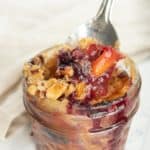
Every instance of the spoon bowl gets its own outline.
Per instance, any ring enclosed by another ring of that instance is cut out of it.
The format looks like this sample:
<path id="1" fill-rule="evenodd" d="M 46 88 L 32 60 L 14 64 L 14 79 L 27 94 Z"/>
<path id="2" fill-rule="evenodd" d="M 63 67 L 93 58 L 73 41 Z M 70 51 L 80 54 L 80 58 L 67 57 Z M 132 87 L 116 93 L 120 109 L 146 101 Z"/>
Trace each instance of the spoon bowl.
<path id="1" fill-rule="evenodd" d="M 114 27 L 113 26 L 110 21 L 110 15 L 113 2 L 113 0 L 103 0 L 100 7 L 98 12 L 95 18 L 92 19 L 87 23 L 80 25 L 75 32 L 74 32 L 69 36 L 67 41 L 71 42 L 73 41 L 77 41 L 79 39 L 89 37 L 96 39 L 98 41 L 104 43 L 102 44 L 110 45 L 114 47 L 116 47 L 118 44 L 118 37 Z"/>

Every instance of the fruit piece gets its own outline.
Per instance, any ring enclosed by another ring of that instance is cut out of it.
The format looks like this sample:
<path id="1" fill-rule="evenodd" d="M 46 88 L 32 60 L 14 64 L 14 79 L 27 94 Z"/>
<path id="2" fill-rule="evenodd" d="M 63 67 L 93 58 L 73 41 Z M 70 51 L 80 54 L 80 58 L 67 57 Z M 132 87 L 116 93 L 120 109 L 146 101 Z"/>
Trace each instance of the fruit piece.
<path id="1" fill-rule="evenodd" d="M 34 96 L 35 95 L 37 91 L 37 87 L 34 85 L 30 85 L 27 90 L 30 95 Z"/>
<path id="2" fill-rule="evenodd" d="M 101 77 L 96 80 L 96 81 L 92 83 L 92 87 L 91 94 L 93 98 L 99 99 L 101 97 L 106 95 L 108 91 L 108 81 L 109 79 L 104 78 L 106 77 L 101 76 Z"/>
<path id="3" fill-rule="evenodd" d="M 116 99 L 125 95 L 125 94 L 128 90 L 130 86 L 131 82 L 131 80 L 128 75 L 124 72 L 120 73 L 122 74 L 116 75 L 118 74 L 113 75 L 113 76 L 109 82 L 108 86 L 109 90 L 106 97 L 104 99 L 110 100 L 115 99 Z"/>
<path id="4" fill-rule="evenodd" d="M 65 70 L 64 75 L 70 76 L 69 77 L 73 76 L 74 72 L 73 68 L 70 66 L 66 66 L 64 72 Z"/>
<path id="5" fill-rule="evenodd" d="M 55 83 L 47 89 L 46 93 L 46 97 L 49 99 L 54 99 L 54 100 L 59 98 L 59 97 L 63 95 L 68 85 L 66 85 L 68 84 L 62 81 L 58 81 Z"/>
<path id="6" fill-rule="evenodd" d="M 74 75 L 78 80 L 79 76 L 83 75 L 82 74 L 82 68 L 80 64 L 78 63 L 73 63 L 72 66 L 74 71 Z"/>
<path id="7" fill-rule="evenodd" d="M 71 51 L 73 52 L 71 53 L 72 57 L 74 60 L 77 59 L 82 59 L 84 57 L 84 53 L 81 49 L 77 48 Z"/>
<path id="8" fill-rule="evenodd" d="M 72 62 L 72 58 L 71 53 L 72 52 L 63 50 L 61 51 L 60 52 L 58 56 L 59 60 L 59 62 L 58 63 L 62 65 L 62 64 L 67 65 L 71 62 Z"/>
<path id="9" fill-rule="evenodd" d="M 72 77 L 74 73 L 74 71 L 72 67 L 70 66 L 61 67 L 63 66 L 59 67 L 58 68 L 56 71 L 56 75 L 59 76 L 65 76 Z"/>
<path id="10" fill-rule="evenodd" d="M 47 86 L 50 87 L 54 84 L 57 83 L 57 79 L 54 78 L 50 78 L 52 79 L 47 80 Z"/>
<path id="11" fill-rule="evenodd" d="M 65 96 L 67 97 L 68 96 L 75 91 L 75 88 L 73 84 L 70 84 L 65 92 Z"/>
<path id="12" fill-rule="evenodd" d="M 86 52 L 88 55 L 89 60 L 93 61 L 93 59 L 94 61 L 97 57 L 98 56 L 101 54 L 102 50 L 102 49 L 101 45 L 96 44 L 93 44 L 89 45 L 89 46 L 86 51 Z"/>
<path id="13" fill-rule="evenodd" d="M 81 100 L 83 100 L 86 96 L 87 91 L 86 86 L 87 85 L 83 82 L 81 82 L 77 84 L 76 87 L 76 99 Z"/>
<path id="14" fill-rule="evenodd" d="M 99 76 L 103 73 L 107 71 L 108 69 L 114 65 L 115 65 L 116 62 L 123 57 L 121 53 L 120 55 L 120 52 L 110 47 L 105 47 L 102 49 L 104 49 L 103 53 L 94 61 L 92 63 L 92 72 L 95 76 Z"/>

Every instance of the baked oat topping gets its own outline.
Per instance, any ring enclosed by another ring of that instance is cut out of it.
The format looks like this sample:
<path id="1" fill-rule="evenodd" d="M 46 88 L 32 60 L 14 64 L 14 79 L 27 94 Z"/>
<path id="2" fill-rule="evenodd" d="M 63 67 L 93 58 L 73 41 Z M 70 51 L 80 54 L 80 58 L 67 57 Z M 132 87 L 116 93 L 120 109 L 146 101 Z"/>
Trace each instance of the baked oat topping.
<path id="1" fill-rule="evenodd" d="M 68 84 L 62 80 L 57 80 L 56 83 L 53 84 L 49 87 L 48 88 L 46 91 L 46 97 L 50 99 L 57 99 L 64 94 L 67 88 Z"/>
<path id="2" fill-rule="evenodd" d="M 103 45 L 93 39 L 87 38 L 79 41 L 77 46 L 70 47 L 65 46 L 58 49 L 56 53 L 52 53 L 50 59 L 48 52 L 44 52 L 39 55 L 35 57 L 29 62 L 24 65 L 24 69 L 23 71 L 27 86 L 27 92 L 32 96 L 38 97 L 40 99 L 44 99 L 50 103 L 52 99 L 56 101 L 63 102 L 63 99 L 67 100 L 69 104 L 70 103 L 76 103 L 93 105 L 107 101 L 111 101 L 116 99 L 125 95 L 130 86 L 132 82 L 129 72 L 127 72 L 118 65 L 117 63 L 127 58 L 117 50 L 109 46 Z M 133 77 L 133 71 L 129 70 L 132 72 Z"/>

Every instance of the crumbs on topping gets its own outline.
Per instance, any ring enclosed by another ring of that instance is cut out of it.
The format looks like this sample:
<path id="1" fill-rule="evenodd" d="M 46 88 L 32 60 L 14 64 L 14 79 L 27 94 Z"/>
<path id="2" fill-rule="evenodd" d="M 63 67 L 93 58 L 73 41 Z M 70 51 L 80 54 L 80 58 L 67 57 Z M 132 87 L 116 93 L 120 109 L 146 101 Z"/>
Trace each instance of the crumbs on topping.
<path id="1" fill-rule="evenodd" d="M 103 45 L 99 43 L 94 39 L 88 38 L 84 38 L 79 41 L 77 46 L 72 48 L 66 46 L 59 48 L 57 53 L 52 54 L 54 57 L 49 58 L 48 52 L 44 52 L 39 55 L 35 56 L 32 60 L 24 65 L 23 73 L 27 87 L 27 92 L 31 95 L 39 98 L 45 100 L 45 104 L 42 100 L 41 105 L 46 105 L 46 103 L 52 101 L 55 103 L 58 103 L 55 101 L 63 102 L 65 99 L 64 105 L 66 105 L 66 100 L 68 102 L 75 103 L 75 102 L 83 104 L 88 104 L 92 105 L 106 101 L 110 101 L 118 98 L 122 96 L 127 92 L 129 88 L 131 83 L 131 79 L 129 75 L 125 71 L 118 68 L 116 64 L 120 60 L 126 57 L 115 49 L 109 46 Z"/>

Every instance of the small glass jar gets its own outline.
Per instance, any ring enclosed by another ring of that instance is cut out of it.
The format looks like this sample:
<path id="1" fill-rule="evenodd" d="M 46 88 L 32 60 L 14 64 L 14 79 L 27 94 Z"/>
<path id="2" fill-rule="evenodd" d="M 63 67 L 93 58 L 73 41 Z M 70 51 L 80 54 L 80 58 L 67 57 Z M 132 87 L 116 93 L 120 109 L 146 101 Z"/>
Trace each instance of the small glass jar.
<path id="1" fill-rule="evenodd" d="M 105 103 L 100 105 L 88 107 L 79 105 L 73 105 L 71 113 L 63 113 L 55 111 L 50 113 L 43 111 L 35 106 L 33 102 L 37 100 L 35 97 L 31 96 L 27 93 L 26 82 L 24 82 L 24 102 L 26 109 L 33 118 L 32 123 L 32 132 L 37 146 L 37 150 L 67 150 L 65 149 L 74 150 L 124 150 L 125 145 L 128 133 L 132 119 L 134 115 L 137 111 L 139 104 L 139 92 L 141 84 L 140 74 L 136 71 L 133 83 L 125 96 L 113 101 L 110 103 Z"/>

